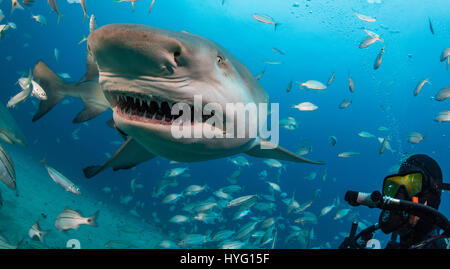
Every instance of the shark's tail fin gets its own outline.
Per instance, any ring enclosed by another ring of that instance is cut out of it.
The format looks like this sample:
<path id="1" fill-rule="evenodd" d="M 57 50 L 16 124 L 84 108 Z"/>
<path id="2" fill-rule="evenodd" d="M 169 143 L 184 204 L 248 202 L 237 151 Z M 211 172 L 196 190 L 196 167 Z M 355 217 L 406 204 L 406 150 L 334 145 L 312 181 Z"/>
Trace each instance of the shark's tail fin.
<path id="1" fill-rule="evenodd" d="M 41 100 L 38 110 L 34 116 L 32 120 L 33 122 L 38 120 L 54 107 L 58 103 L 65 97 L 64 90 L 67 86 L 67 83 L 65 82 L 54 72 L 42 61 L 39 61 L 35 66 L 33 72 L 34 77 L 38 80 L 40 84 L 46 93 L 47 97 L 47 100 Z"/>

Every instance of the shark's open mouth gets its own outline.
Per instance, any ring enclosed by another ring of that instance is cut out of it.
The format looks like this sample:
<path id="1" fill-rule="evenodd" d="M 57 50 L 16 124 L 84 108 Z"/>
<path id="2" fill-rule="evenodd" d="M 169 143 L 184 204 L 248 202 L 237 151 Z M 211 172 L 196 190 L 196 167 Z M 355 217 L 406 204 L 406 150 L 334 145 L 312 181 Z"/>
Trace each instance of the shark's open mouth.
<path id="1" fill-rule="evenodd" d="M 129 120 L 133 120 L 157 124 L 168 125 L 183 115 L 183 110 L 180 110 L 179 115 L 172 115 L 172 107 L 176 104 L 170 101 L 148 96 L 142 94 L 127 92 L 109 92 L 108 97 L 111 104 L 112 108 L 116 110 L 119 115 L 123 117 L 128 117 Z M 191 113 L 189 122 L 194 123 L 194 106 L 189 104 Z M 203 123 L 215 114 L 212 111 L 211 115 L 202 115 L 201 119 Z"/>

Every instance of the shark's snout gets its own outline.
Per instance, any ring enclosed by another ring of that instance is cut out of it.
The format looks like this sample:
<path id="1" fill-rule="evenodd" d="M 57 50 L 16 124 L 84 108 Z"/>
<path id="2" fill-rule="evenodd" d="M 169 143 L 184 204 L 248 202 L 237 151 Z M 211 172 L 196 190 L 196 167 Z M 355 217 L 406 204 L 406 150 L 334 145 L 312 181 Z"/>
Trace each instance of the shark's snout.
<path id="1" fill-rule="evenodd" d="M 151 27 L 137 25 L 117 24 L 115 25 L 108 25 L 98 29 L 89 36 L 88 41 L 88 50 L 90 54 L 94 56 L 100 71 L 125 74 L 159 76 L 168 76 L 174 73 L 175 68 L 179 65 L 179 60 L 182 50 L 182 45 L 178 40 L 171 38 L 157 30 Z"/>

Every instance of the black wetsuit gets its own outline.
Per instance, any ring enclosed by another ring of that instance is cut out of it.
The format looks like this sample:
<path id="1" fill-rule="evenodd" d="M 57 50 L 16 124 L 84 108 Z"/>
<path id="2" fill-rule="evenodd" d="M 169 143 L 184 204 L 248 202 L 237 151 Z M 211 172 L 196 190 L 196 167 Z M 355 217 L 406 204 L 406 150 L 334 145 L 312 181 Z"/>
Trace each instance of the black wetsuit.
<path id="1" fill-rule="evenodd" d="M 385 249 L 407 249 L 422 243 L 424 244 L 419 248 L 426 249 L 450 249 L 450 238 L 441 238 L 432 240 L 440 235 L 440 229 L 437 227 L 424 236 L 418 236 L 417 232 L 409 236 L 404 236 L 400 238 L 400 243 L 395 243 L 389 242 Z"/>

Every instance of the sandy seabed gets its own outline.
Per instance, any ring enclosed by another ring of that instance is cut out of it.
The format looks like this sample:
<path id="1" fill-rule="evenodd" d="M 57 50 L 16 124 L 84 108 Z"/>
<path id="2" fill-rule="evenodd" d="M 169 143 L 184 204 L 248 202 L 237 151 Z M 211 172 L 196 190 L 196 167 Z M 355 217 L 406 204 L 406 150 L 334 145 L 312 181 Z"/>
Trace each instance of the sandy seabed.
<path id="1" fill-rule="evenodd" d="M 23 249 L 34 248 L 47 248 L 66 249 L 68 245 L 88 249 L 123 248 L 158 248 L 157 244 L 166 237 L 155 225 L 146 222 L 113 205 L 109 205 L 96 199 L 95 194 L 91 193 L 85 189 L 81 190 L 83 194 L 78 196 L 66 191 L 51 179 L 42 163 L 28 155 L 26 148 L 20 148 L 16 146 L 4 146 L 13 160 L 16 172 L 17 192 L 10 190 L 0 181 L 0 187 L 3 199 L 3 205 L 0 209 L 0 233 L 10 244 L 15 245 L 22 240 L 19 248 Z M 97 227 L 86 225 L 81 225 L 78 230 L 61 231 L 57 230 L 54 224 L 57 217 L 66 207 L 79 211 L 85 217 L 89 217 L 99 210 L 99 215 L 97 219 Z M 37 220 L 42 230 L 51 230 L 45 236 L 44 243 L 28 238 L 28 231 Z"/>

